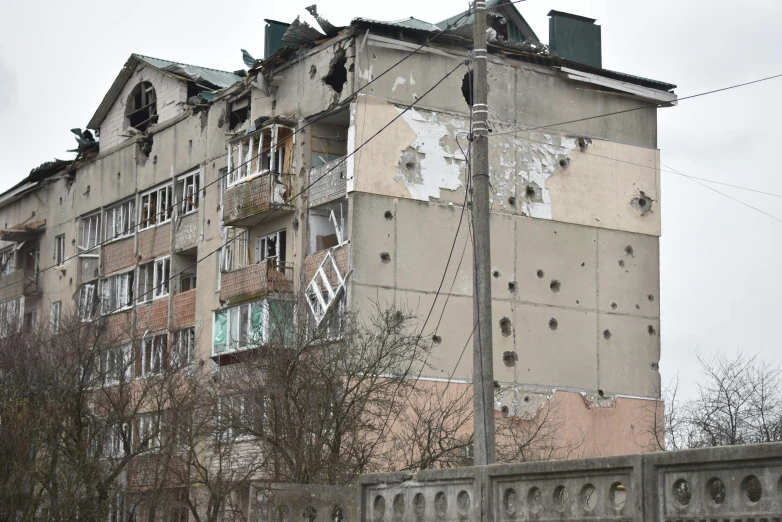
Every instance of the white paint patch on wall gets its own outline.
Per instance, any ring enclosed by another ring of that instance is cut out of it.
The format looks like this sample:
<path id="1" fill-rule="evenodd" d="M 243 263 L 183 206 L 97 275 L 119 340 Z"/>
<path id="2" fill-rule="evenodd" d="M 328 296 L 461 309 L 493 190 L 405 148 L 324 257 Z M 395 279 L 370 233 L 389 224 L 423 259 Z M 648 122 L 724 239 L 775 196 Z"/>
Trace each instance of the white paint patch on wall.
<path id="1" fill-rule="evenodd" d="M 406 82 L 405 78 L 401 77 L 397 77 L 392 88 L 392 92 L 394 92 L 398 86 L 403 85 L 406 83 Z"/>
<path id="2" fill-rule="evenodd" d="M 417 183 L 407 180 L 400 172 L 399 177 L 405 180 L 405 184 L 414 200 L 428 201 L 432 198 L 440 198 L 440 189 L 456 190 L 463 185 L 460 176 L 460 163 L 463 158 L 444 148 L 440 143 L 443 138 L 454 138 L 457 133 L 466 129 L 466 124 L 462 119 L 448 115 L 414 110 L 408 110 L 402 117 L 416 134 L 416 138 L 410 146 L 423 156 L 420 161 L 421 182 Z M 402 113 L 403 109 L 397 107 L 398 112 Z"/>
<path id="3" fill-rule="evenodd" d="M 522 201 L 522 212 L 528 216 L 543 219 L 552 219 L 551 195 L 546 185 L 548 178 L 554 174 L 561 158 L 566 157 L 568 153 L 576 148 L 576 138 L 563 136 L 543 134 L 532 136 L 537 142 L 515 138 L 514 142 L 515 148 L 520 151 L 521 160 L 518 175 L 522 178 L 520 182 L 525 188 L 527 184 L 534 183 L 540 190 L 542 201 L 529 201 L 524 197 Z M 539 143 L 542 140 L 548 144 Z"/>

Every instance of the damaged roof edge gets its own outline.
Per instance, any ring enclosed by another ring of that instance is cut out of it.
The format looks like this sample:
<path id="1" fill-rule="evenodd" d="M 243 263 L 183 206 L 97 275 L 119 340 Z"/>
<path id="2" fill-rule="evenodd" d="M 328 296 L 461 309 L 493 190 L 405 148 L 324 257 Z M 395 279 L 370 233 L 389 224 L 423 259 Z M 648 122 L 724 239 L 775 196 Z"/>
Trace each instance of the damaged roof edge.
<path id="1" fill-rule="evenodd" d="M 201 84 L 210 84 L 216 89 L 226 88 L 241 80 L 241 77 L 231 72 L 176 62 L 141 55 L 133 53 L 128 59 L 109 89 L 87 125 L 88 129 L 98 129 L 103 120 L 117 99 L 124 86 L 131 77 L 134 70 L 142 62 L 163 72 L 181 81 L 194 81 Z"/>
<path id="2" fill-rule="evenodd" d="M 46 162 L 35 168 L 30 171 L 29 175 L 5 191 L 0 194 L 0 208 L 16 200 L 32 189 L 38 186 L 41 182 L 66 170 L 73 162 L 73 160 L 66 160 L 54 159 L 54 160 Z"/>

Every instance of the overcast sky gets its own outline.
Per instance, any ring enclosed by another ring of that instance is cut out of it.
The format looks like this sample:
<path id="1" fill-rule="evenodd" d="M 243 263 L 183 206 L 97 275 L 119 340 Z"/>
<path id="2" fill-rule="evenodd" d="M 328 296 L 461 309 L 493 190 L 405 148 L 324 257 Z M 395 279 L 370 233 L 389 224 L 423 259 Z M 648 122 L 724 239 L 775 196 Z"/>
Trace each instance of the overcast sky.
<path id="1" fill-rule="evenodd" d="M 128 56 L 135 53 L 228 70 L 243 68 L 240 47 L 259 57 L 263 55 L 263 18 L 291 21 L 315 0 L 225 2 L 142 0 L 126 3 L 99 1 L 62 1 L 16 2 L 0 0 L 0 141 L 4 157 L 0 170 L 0 192 L 25 176 L 35 166 L 56 157 L 66 159 L 75 142 L 68 129 L 85 126 Z M 744 350 L 782 363 L 777 320 L 782 328 L 782 223 L 681 177 L 662 172 L 663 235 L 661 240 L 662 372 L 664 383 L 679 373 L 685 393 L 691 393 L 697 375 L 696 350 L 706 354 Z M 555 9 L 596 18 L 602 26 L 604 67 L 676 84 L 681 97 L 782 72 L 782 0 L 715 1 L 531 0 L 516 5 L 544 43 L 548 41 L 548 10 Z M 760 84 L 682 102 L 678 107 L 659 110 L 659 144 L 663 163 L 686 174 L 782 194 L 779 121 L 782 116 L 782 78 Z M 318 2 L 319 12 L 336 24 L 346 24 L 355 16 L 391 20 L 413 16 L 433 23 L 465 9 L 467 0 L 395 0 L 391 2 L 328 0 Z M 712 184 L 714 188 L 782 219 L 781 199 Z"/>

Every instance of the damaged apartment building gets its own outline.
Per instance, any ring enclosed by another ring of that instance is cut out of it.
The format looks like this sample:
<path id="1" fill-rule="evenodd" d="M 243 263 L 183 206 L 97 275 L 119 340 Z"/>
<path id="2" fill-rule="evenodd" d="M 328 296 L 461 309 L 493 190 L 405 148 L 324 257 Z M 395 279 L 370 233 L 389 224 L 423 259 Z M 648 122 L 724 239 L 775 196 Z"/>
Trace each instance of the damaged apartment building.
<path id="1" fill-rule="evenodd" d="M 473 271 L 467 217 L 440 289 L 465 198 L 470 120 L 470 75 L 466 65 L 424 94 L 469 56 L 473 16 L 462 12 L 435 25 L 413 18 L 387 22 L 356 18 L 346 27 L 334 27 L 312 10 L 323 32 L 297 20 L 291 24 L 267 20 L 264 59 L 243 52 L 247 70 L 226 72 L 133 54 L 128 59 L 83 132 L 77 130 L 77 159 L 45 163 L 0 197 L 2 308 L 29 328 L 58 321 L 70 309 L 87 320 L 102 316 L 112 325 L 137 324 L 150 348 L 142 350 L 138 376 L 155 371 L 160 346 L 185 345 L 184 357 L 220 367 L 230 364 L 251 334 L 262 345 L 269 317 L 293 317 L 294 295 L 304 294 L 311 323 L 316 326 L 328 314 L 398 304 L 443 318 L 429 324 L 432 369 L 424 369 L 420 378 L 468 386 L 472 375 L 471 352 L 459 357 L 473 330 Z M 592 455 L 627 454 L 646 448 L 651 432 L 638 419 L 639 408 L 660 402 L 659 274 L 660 190 L 656 107 L 675 104 L 674 85 L 602 69 L 600 29 L 592 19 L 551 11 L 549 45 L 544 45 L 515 7 L 506 0 L 493 0 L 489 44 L 489 94 L 494 376 L 498 383 L 496 414 L 529 419 L 556 396 L 565 409 L 567 428 L 587 433 Z"/>

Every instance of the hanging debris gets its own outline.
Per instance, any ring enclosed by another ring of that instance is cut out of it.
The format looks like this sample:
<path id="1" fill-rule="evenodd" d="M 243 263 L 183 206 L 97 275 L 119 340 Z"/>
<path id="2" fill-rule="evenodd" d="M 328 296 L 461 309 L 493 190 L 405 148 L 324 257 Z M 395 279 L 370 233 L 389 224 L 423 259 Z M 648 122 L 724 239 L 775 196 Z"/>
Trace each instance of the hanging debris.
<path id="1" fill-rule="evenodd" d="M 330 37 L 336 36 L 340 29 L 340 28 L 334 26 L 327 20 L 318 14 L 317 10 L 317 6 L 318 5 L 314 4 L 305 8 L 313 17 L 314 17 L 325 34 Z"/>
<path id="2" fill-rule="evenodd" d="M 325 38 L 326 36 L 305 22 L 301 21 L 298 15 L 292 24 L 291 24 L 282 37 L 282 41 L 301 45 Z"/>

